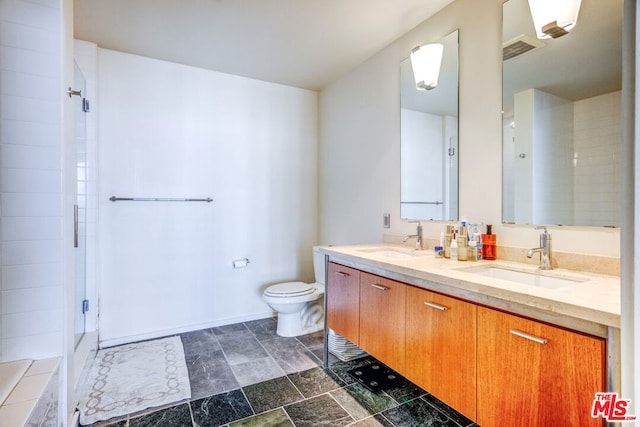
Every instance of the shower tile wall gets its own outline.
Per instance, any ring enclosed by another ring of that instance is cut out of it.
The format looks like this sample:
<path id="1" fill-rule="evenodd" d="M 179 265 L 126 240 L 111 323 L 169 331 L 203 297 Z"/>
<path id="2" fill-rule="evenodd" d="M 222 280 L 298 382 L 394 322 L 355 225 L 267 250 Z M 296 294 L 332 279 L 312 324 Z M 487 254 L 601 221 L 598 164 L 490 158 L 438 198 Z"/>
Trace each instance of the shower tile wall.
<path id="1" fill-rule="evenodd" d="M 36 2 L 19 0 L 0 0 L 0 268 L 0 362 L 24 358 L 43 358 L 63 354 L 63 262 L 62 239 L 63 225 L 62 190 L 62 73 L 61 38 L 62 18 L 59 0 L 44 0 Z"/>
<path id="2" fill-rule="evenodd" d="M 575 218 L 577 223 L 597 226 L 606 225 L 620 226 L 615 219 L 620 217 L 619 208 L 621 204 L 621 151 L 622 147 L 621 120 L 621 91 L 607 94 L 575 102 L 574 107 L 574 190 Z"/>

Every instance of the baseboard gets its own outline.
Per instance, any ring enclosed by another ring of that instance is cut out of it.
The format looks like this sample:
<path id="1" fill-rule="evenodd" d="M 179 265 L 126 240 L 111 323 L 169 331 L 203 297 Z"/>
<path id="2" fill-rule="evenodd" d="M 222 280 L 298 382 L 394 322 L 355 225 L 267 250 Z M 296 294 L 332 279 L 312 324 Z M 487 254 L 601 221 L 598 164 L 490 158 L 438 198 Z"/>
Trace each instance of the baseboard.
<path id="1" fill-rule="evenodd" d="M 98 343 L 98 348 L 104 348 L 140 341 L 174 335 L 197 330 L 223 326 L 231 324 L 257 320 L 273 317 L 275 312 L 269 311 L 267 312 L 257 313 L 250 315 L 231 318 L 221 319 L 209 322 L 187 325 L 179 327 L 155 331 L 151 331 L 147 333 L 120 337 L 115 337 L 107 339 L 99 338 Z"/>

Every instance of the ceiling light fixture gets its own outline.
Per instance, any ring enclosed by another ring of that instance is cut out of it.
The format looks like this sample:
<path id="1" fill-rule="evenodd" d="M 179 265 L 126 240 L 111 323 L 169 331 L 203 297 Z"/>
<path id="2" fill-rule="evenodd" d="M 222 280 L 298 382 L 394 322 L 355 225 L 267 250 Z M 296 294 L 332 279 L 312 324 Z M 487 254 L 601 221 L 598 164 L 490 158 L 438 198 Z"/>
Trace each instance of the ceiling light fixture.
<path id="1" fill-rule="evenodd" d="M 537 36 L 540 39 L 558 38 L 567 34 L 576 24 L 581 4 L 581 0 L 528 0 L 529 5 Z"/>
<path id="2" fill-rule="evenodd" d="M 441 44 L 426 44 L 428 45 L 419 46 L 413 49 L 410 56 L 416 86 L 418 90 L 429 90 L 433 89 L 437 86 L 441 65 L 444 46 Z"/>

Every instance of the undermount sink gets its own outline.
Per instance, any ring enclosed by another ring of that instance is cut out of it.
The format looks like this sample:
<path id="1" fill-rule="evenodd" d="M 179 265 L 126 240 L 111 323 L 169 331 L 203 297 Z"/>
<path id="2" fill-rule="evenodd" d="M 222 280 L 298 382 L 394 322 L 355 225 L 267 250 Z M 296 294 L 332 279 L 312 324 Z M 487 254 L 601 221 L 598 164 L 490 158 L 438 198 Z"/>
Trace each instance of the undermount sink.
<path id="1" fill-rule="evenodd" d="M 417 256 L 423 256 L 427 254 L 427 251 L 414 251 L 409 249 L 405 250 L 385 247 L 375 247 L 373 248 L 359 249 L 360 252 L 392 259 L 411 259 Z"/>
<path id="2" fill-rule="evenodd" d="M 548 273 L 523 271 L 497 266 L 479 266 L 459 270 L 462 271 L 503 280 L 514 282 L 525 285 L 551 289 L 557 289 L 577 284 L 586 281 L 583 279 L 562 277 L 551 275 Z"/>

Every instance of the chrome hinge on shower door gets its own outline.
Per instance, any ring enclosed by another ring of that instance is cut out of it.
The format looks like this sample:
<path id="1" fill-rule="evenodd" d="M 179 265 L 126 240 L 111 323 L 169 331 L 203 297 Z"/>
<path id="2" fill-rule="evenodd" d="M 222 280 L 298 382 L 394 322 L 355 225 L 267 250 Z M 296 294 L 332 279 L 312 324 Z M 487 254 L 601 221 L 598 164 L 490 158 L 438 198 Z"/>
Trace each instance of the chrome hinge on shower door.
<path id="1" fill-rule="evenodd" d="M 83 300 L 82 303 L 82 314 L 84 314 L 89 311 L 89 300 Z"/>

